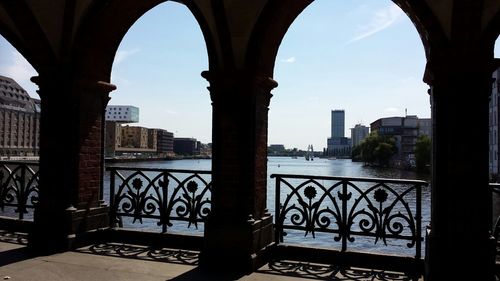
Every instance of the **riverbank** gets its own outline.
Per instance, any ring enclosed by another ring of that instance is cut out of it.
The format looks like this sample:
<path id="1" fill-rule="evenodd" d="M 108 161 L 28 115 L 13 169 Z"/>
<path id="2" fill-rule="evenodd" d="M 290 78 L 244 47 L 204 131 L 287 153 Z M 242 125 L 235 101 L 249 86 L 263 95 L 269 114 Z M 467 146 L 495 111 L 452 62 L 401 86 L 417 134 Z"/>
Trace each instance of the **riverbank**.
<path id="1" fill-rule="evenodd" d="M 142 157 L 123 157 L 105 158 L 105 162 L 108 163 L 113 163 L 134 162 L 146 162 L 167 161 L 179 160 L 192 159 L 196 160 L 205 159 L 211 159 L 211 157 L 206 155 L 194 155 L 192 156 L 180 156 L 158 157 L 148 157 L 150 158 Z"/>

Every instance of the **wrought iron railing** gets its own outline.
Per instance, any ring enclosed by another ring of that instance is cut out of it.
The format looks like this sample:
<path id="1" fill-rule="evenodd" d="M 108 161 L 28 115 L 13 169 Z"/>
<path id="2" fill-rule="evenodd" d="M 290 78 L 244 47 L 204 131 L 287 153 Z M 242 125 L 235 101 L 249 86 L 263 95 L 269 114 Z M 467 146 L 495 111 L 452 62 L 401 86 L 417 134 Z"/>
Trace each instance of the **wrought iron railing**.
<path id="1" fill-rule="evenodd" d="M 0 164 L 0 209 L 2 216 L 13 217 L 24 221 L 26 215 L 28 215 L 28 219 L 32 219 L 33 215 L 32 209 L 34 209 L 39 197 L 39 188 L 38 163 L 32 163 L 12 162 L 2 161 Z"/>
<path id="2" fill-rule="evenodd" d="M 500 239 L 500 210 L 498 210 L 498 208 L 500 204 L 498 202 L 498 198 L 500 198 L 500 184 L 498 183 L 491 183 L 490 182 L 489 187 L 492 193 L 492 200 L 493 198 L 492 206 L 493 223 L 492 232 L 493 236 L 498 240 Z"/>
<path id="3" fill-rule="evenodd" d="M 319 233 L 332 234 L 331 239 L 332 244 L 339 243 L 340 251 L 345 252 L 349 244 L 355 242 L 357 237 L 370 238 L 374 244 L 383 243 L 385 247 L 390 239 L 407 241 L 406 247 L 415 249 L 415 258 L 420 259 L 422 238 L 421 207 L 422 187 L 429 185 L 425 181 L 361 178 L 333 177 L 274 174 L 270 178 L 276 178 L 275 203 L 275 240 L 278 244 L 283 242 L 288 231 L 297 231 L 313 238 Z"/>
<path id="4" fill-rule="evenodd" d="M 496 194 L 500 194 L 500 183 L 490 183 L 489 186 L 491 190 L 492 193 Z"/>
<path id="5" fill-rule="evenodd" d="M 143 223 L 143 219 L 149 219 L 155 221 L 157 226 L 161 226 L 163 233 L 173 226 L 175 221 L 182 221 L 187 223 L 187 228 L 193 227 L 198 229 L 198 224 L 206 221 L 211 209 L 211 171 L 173 170 L 117 167 L 108 167 L 107 169 L 110 173 L 110 217 L 112 226 L 124 227 L 123 219 L 127 217 L 131 219 L 128 224 Z"/>

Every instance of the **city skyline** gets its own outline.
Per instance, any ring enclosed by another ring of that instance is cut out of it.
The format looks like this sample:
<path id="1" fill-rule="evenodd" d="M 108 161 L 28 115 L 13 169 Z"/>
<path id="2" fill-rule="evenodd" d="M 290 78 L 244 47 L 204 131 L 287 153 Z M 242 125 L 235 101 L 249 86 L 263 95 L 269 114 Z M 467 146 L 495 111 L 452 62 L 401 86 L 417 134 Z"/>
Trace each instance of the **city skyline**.
<path id="1" fill-rule="evenodd" d="M 277 57 L 274 76 L 279 85 L 272 93 L 269 115 L 269 132 L 268 143 L 284 144 L 288 148 L 306 149 L 310 143 L 318 150 L 326 146 L 326 140 L 330 134 L 330 111 L 336 109 L 345 109 L 345 135 L 350 136 L 349 130 L 359 123 L 369 126 L 371 122 L 383 117 L 404 116 L 406 108 L 409 115 L 416 115 L 421 118 L 430 118 L 430 105 L 427 91 L 428 87 L 422 80 L 425 64 L 425 57 L 421 41 L 415 28 L 404 13 L 390 1 L 378 1 L 362 0 L 344 1 L 323 0 L 313 2 L 294 23 L 283 40 Z M 130 105 L 139 107 L 141 111 L 139 126 L 165 129 L 180 137 L 194 137 L 205 143 L 211 142 L 211 103 L 206 81 L 199 74 L 209 68 L 205 44 L 199 27 L 186 8 L 177 3 L 167 2 L 158 6 L 143 17 L 129 30 L 116 54 L 111 82 L 119 87 L 111 96 L 110 105 Z M 37 98 L 35 85 L 29 81 L 29 77 L 38 75 L 31 67 L 4 39 L 0 37 L 0 74 L 14 78 L 32 97 Z M 495 50 L 498 57 L 500 47 L 498 43 Z"/>

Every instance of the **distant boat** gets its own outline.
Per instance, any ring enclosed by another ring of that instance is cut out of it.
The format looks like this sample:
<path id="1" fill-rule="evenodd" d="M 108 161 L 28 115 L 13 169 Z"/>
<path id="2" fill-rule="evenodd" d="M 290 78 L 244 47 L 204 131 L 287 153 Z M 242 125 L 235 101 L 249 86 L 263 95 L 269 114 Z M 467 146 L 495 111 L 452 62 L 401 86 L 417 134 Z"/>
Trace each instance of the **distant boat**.
<path id="1" fill-rule="evenodd" d="M 297 159 L 299 157 L 295 156 L 290 157 L 293 159 Z"/>
<path id="2" fill-rule="evenodd" d="M 338 158 L 334 157 L 329 157 L 328 160 L 336 160 Z"/>

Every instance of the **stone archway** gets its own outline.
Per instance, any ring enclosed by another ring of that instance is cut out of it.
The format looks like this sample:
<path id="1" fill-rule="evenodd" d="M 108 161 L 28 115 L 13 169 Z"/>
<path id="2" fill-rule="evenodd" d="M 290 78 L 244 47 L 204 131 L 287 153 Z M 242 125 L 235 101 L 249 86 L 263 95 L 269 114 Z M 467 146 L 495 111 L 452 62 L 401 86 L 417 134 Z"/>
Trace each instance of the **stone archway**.
<path id="1" fill-rule="evenodd" d="M 485 126 L 487 119 L 487 98 L 489 83 L 491 61 L 488 57 L 492 50 L 491 44 L 486 44 L 480 40 L 480 31 L 476 27 L 483 18 L 482 2 L 456 4 L 453 9 L 444 10 L 442 6 L 427 2 L 393 1 L 404 10 L 418 30 L 426 52 L 427 65 L 423 80 L 431 86 L 433 129 L 433 163 L 431 229 L 428 242 L 427 273 L 429 280 L 450 280 L 465 276 L 472 278 L 481 271 L 479 279 L 492 280 L 492 262 L 489 230 L 491 207 L 488 203 L 489 193 L 487 186 L 485 150 L 487 130 Z M 312 1 L 297 1 L 291 6 L 277 1 L 268 3 L 252 35 L 250 43 L 251 48 L 247 55 L 247 63 L 254 72 L 272 77 L 277 50 L 290 24 Z M 482 136 L 474 142 L 483 148 L 476 154 L 463 156 L 464 144 L 458 139 L 455 118 L 470 128 L 474 127 L 476 134 Z M 479 269 L 466 266 L 474 261 L 463 257 L 472 256 L 483 261 L 484 266 Z M 470 121 L 460 117 L 460 112 L 474 112 Z M 469 186 L 481 186 L 472 196 L 468 192 Z M 468 98 L 466 92 L 477 92 L 482 93 Z M 449 267 L 443 265 L 443 259 L 454 265 Z M 476 26 L 471 25 L 465 26 L 463 22 L 475 22 Z M 467 214 L 465 207 L 469 211 L 472 205 L 473 212 Z M 456 271 L 457 267 L 465 270 Z M 472 167 L 470 163 L 479 164 Z"/>
<path id="2" fill-rule="evenodd" d="M 50 6 L 38 5 L 24 1 L 1 3 L 0 8 L 0 27 L 2 31 L 29 60 L 38 71 L 39 75 L 31 80 L 39 86 L 42 103 L 40 154 L 40 202 L 35 215 L 34 231 L 30 235 L 29 246 L 44 253 L 69 249 L 77 242 L 86 238 L 88 232 L 108 225 L 107 218 L 107 207 L 102 205 L 100 199 L 103 171 L 103 116 L 109 93 L 116 88 L 109 83 L 112 62 L 119 44 L 126 32 L 137 19 L 163 1 L 152 1 L 99 1 L 80 3 L 61 1 Z M 198 13 L 197 19 L 203 20 Z M 194 9 L 193 5 L 187 4 Z"/>

